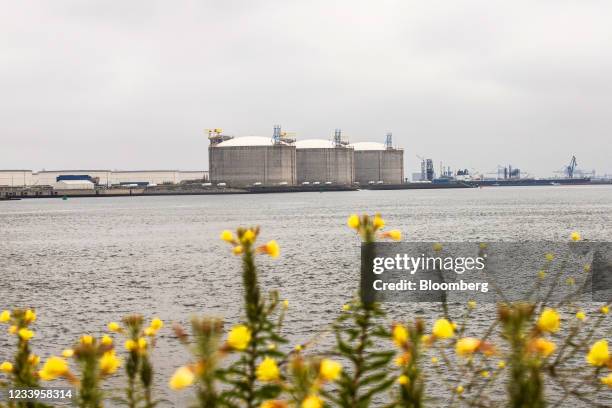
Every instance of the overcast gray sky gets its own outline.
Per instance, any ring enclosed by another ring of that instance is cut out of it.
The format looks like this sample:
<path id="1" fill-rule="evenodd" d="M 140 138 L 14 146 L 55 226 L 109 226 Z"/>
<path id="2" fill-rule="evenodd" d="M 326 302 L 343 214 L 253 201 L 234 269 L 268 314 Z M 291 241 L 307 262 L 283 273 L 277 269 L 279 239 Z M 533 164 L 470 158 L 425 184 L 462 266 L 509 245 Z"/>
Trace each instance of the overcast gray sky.
<path id="1" fill-rule="evenodd" d="M 393 130 L 394 142 L 405 149 L 407 175 L 419 167 L 418 154 L 452 166 L 473 168 L 486 173 L 508 163 L 536 175 L 548 175 L 564 166 L 575 153 L 580 167 L 612 173 L 612 1 L 561 0 L 527 1 L 403 1 L 149 1 L 24 1 L 0 0 L 0 168 L 208 169 L 207 142 L 202 129 L 217 126 L 234 135 L 271 135 L 275 123 L 303 138 L 328 138 L 337 126 L 353 141 L 383 141 L 385 132 Z"/>

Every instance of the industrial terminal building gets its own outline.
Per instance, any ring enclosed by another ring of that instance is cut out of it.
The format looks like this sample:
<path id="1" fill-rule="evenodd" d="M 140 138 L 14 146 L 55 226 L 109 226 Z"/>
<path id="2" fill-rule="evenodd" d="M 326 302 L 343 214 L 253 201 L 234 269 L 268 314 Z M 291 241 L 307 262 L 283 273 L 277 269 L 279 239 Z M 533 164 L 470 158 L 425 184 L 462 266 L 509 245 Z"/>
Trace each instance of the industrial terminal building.
<path id="1" fill-rule="evenodd" d="M 118 171 L 94 169 L 92 170 L 60 170 L 33 172 L 32 170 L 0 170 L 0 186 L 19 187 L 42 186 L 50 186 L 62 189 L 78 180 L 90 180 L 91 184 L 108 187 L 123 185 L 140 185 L 138 186 L 169 184 L 178 184 L 188 181 L 208 181 L 208 171 L 151 170 L 133 171 Z"/>
<path id="2" fill-rule="evenodd" d="M 365 142 L 355 143 L 351 145 L 354 149 L 355 163 L 355 182 L 361 185 L 385 183 L 383 184 L 400 184 L 404 182 L 404 153 L 403 149 L 393 147 L 391 141 L 390 134 L 387 134 L 387 143 Z"/>
<path id="3" fill-rule="evenodd" d="M 328 140 L 320 139 L 308 139 L 296 142 L 297 172 L 297 180 L 299 184 L 308 183 L 320 183 L 350 185 L 354 184 L 354 149 L 341 141 L 339 129 L 333 142 Z"/>
<path id="4" fill-rule="evenodd" d="M 210 144 L 209 149 L 209 170 L 211 183 L 224 184 L 234 187 L 242 187 L 256 185 L 293 185 L 297 184 L 296 163 L 296 148 L 293 139 L 289 138 L 280 131 L 280 126 L 275 126 L 273 137 L 248 136 L 235 138 L 223 135 L 219 132 L 214 132 L 209 135 Z"/>

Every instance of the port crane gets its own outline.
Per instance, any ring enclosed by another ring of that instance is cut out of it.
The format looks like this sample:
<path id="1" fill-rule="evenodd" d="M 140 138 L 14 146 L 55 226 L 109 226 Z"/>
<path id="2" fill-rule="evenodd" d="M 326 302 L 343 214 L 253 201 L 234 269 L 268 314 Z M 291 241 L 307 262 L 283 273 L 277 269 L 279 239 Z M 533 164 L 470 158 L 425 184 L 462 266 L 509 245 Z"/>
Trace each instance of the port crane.
<path id="1" fill-rule="evenodd" d="M 568 166 L 566 168 L 566 173 L 568 177 L 569 178 L 573 178 L 574 174 L 574 171 L 577 165 L 577 163 L 575 155 L 573 155 Z"/>

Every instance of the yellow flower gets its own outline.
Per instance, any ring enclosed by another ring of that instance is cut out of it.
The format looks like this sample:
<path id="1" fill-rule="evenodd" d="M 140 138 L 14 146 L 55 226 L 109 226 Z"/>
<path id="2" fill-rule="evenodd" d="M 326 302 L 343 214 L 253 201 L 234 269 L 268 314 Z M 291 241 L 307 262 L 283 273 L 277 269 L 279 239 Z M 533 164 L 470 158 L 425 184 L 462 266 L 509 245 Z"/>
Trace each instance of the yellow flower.
<path id="1" fill-rule="evenodd" d="M 5 373 L 11 373 L 13 370 L 13 366 L 11 362 L 5 361 L 0 364 L 0 371 L 1 371 Z"/>
<path id="2" fill-rule="evenodd" d="M 466 337 L 458 340 L 455 347 L 456 353 L 460 356 L 466 356 L 472 354 L 477 351 L 481 344 L 481 341 L 478 339 L 470 337 Z"/>
<path id="3" fill-rule="evenodd" d="M 265 382 L 278 380 L 280 376 L 280 372 L 275 360 L 269 357 L 265 357 L 263 361 L 259 365 L 256 370 L 257 380 Z"/>
<path id="4" fill-rule="evenodd" d="M 161 330 L 159 329 L 163 328 L 164 324 L 162 320 L 156 317 L 154 318 L 153 318 L 151 322 L 150 327 L 156 331 Z"/>
<path id="5" fill-rule="evenodd" d="M 302 351 L 303 348 L 301 344 L 300 346 L 299 344 L 295 346 L 294 349 L 297 353 L 298 352 Z"/>
<path id="6" fill-rule="evenodd" d="M 599 340 L 592 345 L 589 352 L 586 357 L 587 362 L 592 365 L 597 366 L 602 366 L 606 364 L 610 359 L 608 344 L 606 340 Z"/>
<path id="7" fill-rule="evenodd" d="M 385 222 L 383 218 L 379 215 L 381 214 L 376 214 L 373 220 L 373 226 L 375 230 L 377 230 L 382 228 L 385 226 Z"/>
<path id="8" fill-rule="evenodd" d="M 612 388 L 612 373 L 611 373 L 606 376 L 601 378 L 600 379 L 601 383 L 608 386 L 610 388 Z"/>
<path id="9" fill-rule="evenodd" d="M 243 325 L 237 325 L 229 332 L 228 337 L 227 344 L 234 349 L 238 350 L 242 350 L 246 349 L 248 345 L 251 340 L 251 331 L 247 326 Z"/>
<path id="10" fill-rule="evenodd" d="M 556 344 L 543 338 L 536 338 L 529 343 L 528 348 L 530 352 L 536 353 L 544 357 L 547 357 L 553 353 L 556 349 Z"/>
<path id="11" fill-rule="evenodd" d="M 501 360 L 503 361 L 499 361 L 497 366 L 498 366 L 499 369 L 502 369 L 506 367 L 506 365 L 505 361 Z"/>
<path id="12" fill-rule="evenodd" d="M 583 321 L 586 317 L 585 313 L 582 311 L 578 311 L 576 314 L 576 318 L 581 321 Z"/>
<path id="13" fill-rule="evenodd" d="M 104 335 L 101 339 L 101 344 L 105 346 L 110 346 L 113 344 L 113 340 L 110 336 L 106 335 Z"/>
<path id="14" fill-rule="evenodd" d="M 195 376 L 192 369 L 186 366 L 184 366 L 177 369 L 169 381 L 169 387 L 174 390 L 180 390 L 189 386 L 194 382 Z"/>
<path id="15" fill-rule="evenodd" d="M 34 354 L 30 354 L 28 357 L 28 361 L 31 365 L 35 366 L 39 364 L 40 362 L 40 358 L 38 355 Z"/>
<path id="16" fill-rule="evenodd" d="M 360 220 L 358 215 L 354 214 L 353 214 L 351 215 L 350 215 L 347 221 L 347 225 L 351 228 L 354 229 L 358 229 L 360 225 Z"/>
<path id="17" fill-rule="evenodd" d="M 545 254 L 545 259 L 549 262 L 553 261 L 554 257 L 554 254 L 550 253 L 546 253 L 548 254 Z"/>
<path id="18" fill-rule="evenodd" d="M 127 339 L 129 340 L 126 340 L 124 345 L 126 350 L 131 352 L 133 351 L 137 351 L 138 349 L 138 343 L 132 339 Z"/>
<path id="19" fill-rule="evenodd" d="M 344 311 L 348 311 L 350 310 L 350 306 L 349 304 L 345 304 L 342 306 L 342 310 Z"/>
<path id="20" fill-rule="evenodd" d="M 443 318 L 437 320 L 434 324 L 433 328 L 432 333 L 436 338 L 442 339 L 446 339 L 450 338 L 454 336 L 454 327 L 447 319 Z"/>
<path id="21" fill-rule="evenodd" d="M 545 332 L 557 332 L 559 328 L 560 324 L 560 317 L 557 311 L 553 309 L 546 308 L 541 314 L 538 320 L 537 325 L 539 329 Z"/>
<path id="22" fill-rule="evenodd" d="M 400 375 L 402 376 L 398 377 L 397 382 L 401 385 L 406 385 L 410 382 L 409 377 L 405 375 Z"/>
<path id="23" fill-rule="evenodd" d="M 538 273 L 539 278 L 542 279 L 546 278 L 547 274 L 546 271 L 542 270 L 541 269 Z"/>
<path id="24" fill-rule="evenodd" d="M 410 361 L 410 354 L 406 352 L 402 353 L 402 354 L 395 358 L 394 362 L 396 366 L 401 367 L 406 366 Z"/>
<path id="25" fill-rule="evenodd" d="M 144 335 L 152 337 L 153 336 L 155 336 L 156 332 L 153 328 L 149 327 L 148 327 L 144 329 Z"/>
<path id="26" fill-rule="evenodd" d="M 16 334 L 18 329 L 16 325 L 11 325 L 8 329 L 8 333 L 11 334 Z"/>
<path id="27" fill-rule="evenodd" d="M 319 374 L 322 379 L 326 381 L 333 381 L 337 379 L 342 371 L 342 365 L 335 361 L 328 359 L 322 359 L 320 366 Z"/>
<path id="28" fill-rule="evenodd" d="M 40 378 L 46 381 L 53 380 L 68 373 L 69 369 L 67 361 L 62 358 L 54 356 L 50 356 L 47 360 L 43 366 L 39 373 Z"/>
<path id="29" fill-rule="evenodd" d="M 301 404 L 301 408 L 322 408 L 323 406 L 323 402 L 319 396 L 312 394 L 307 397 L 303 400 Z"/>
<path id="30" fill-rule="evenodd" d="M 457 394 L 462 394 L 464 391 L 464 387 L 462 385 L 458 385 L 460 386 L 457 386 L 455 390 Z"/>
<path id="31" fill-rule="evenodd" d="M 250 229 L 249 229 L 245 231 L 242 236 L 241 241 L 242 242 L 246 244 L 252 244 L 255 240 L 256 237 L 254 231 Z"/>
<path id="32" fill-rule="evenodd" d="M 468 309 L 472 310 L 476 308 L 477 304 L 476 301 L 472 300 L 470 300 L 469 302 L 468 300 L 467 306 L 468 304 Z"/>
<path id="33" fill-rule="evenodd" d="M 489 378 L 490 374 L 490 372 L 486 370 L 482 370 L 484 371 L 481 371 L 480 375 L 484 378 Z"/>
<path id="34" fill-rule="evenodd" d="M 570 235 L 571 240 L 574 241 L 579 241 L 581 240 L 581 236 L 579 232 L 573 231 Z"/>
<path id="35" fill-rule="evenodd" d="M 121 360 L 116 356 L 114 350 L 110 350 L 112 351 L 105 352 L 99 361 L 101 371 L 102 375 L 109 375 L 115 373 L 121 364 Z"/>
<path id="36" fill-rule="evenodd" d="M 600 308 L 600 312 L 605 315 L 607 315 L 609 312 L 609 307 L 606 305 L 605 305 Z"/>
<path id="37" fill-rule="evenodd" d="M 66 358 L 69 358 L 73 356 L 74 354 L 74 350 L 72 349 L 66 349 L 62 351 L 62 356 Z"/>
<path id="38" fill-rule="evenodd" d="M 92 336 L 90 335 L 82 335 L 80 339 L 80 343 L 84 345 L 92 345 L 94 340 Z"/>
<path id="39" fill-rule="evenodd" d="M 30 309 L 27 309 L 24 315 L 24 320 L 28 325 L 36 320 L 36 313 Z"/>
<path id="40" fill-rule="evenodd" d="M 107 328 L 108 326 L 108 330 L 112 332 L 119 332 L 121 331 L 121 327 L 119 323 L 115 322 L 109 322 Z"/>
<path id="41" fill-rule="evenodd" d="M 34 336 L 34 332 L 26 328 L 21 328 L 18 332 L 18 336 L 24 341 L 28 341 Z"/>
<path id="42" fill-rule="evenodd" d="M 228 242 L 230 243 L 234 241 L 234 236 L 232 232 L 228 230 L 225 230 L 221 232 L 220 239 L 226 242 Z"/>
<path id="43" fill-rule="evenodd" d="M 11 315 L 10 311 L 6 310 L 3 310 L 0 314 L 0 322 L 4 323 L 9 321 L 11 319 Z"/>
<path id="44" fill-rule="evenodd" d="M 382 237 L 387 238 L 389 238 L 396 241 L 400 241 L 402 237 L 401 231 L 399 230 L 390 230 L 392 231 L 384 232 L 382 235 Z"/>
<path id="45" fill-rule="evenodd" d="M 141 337 L 142 338 L 139 338 L 137 343 L 138 345 L 138 349 L 140 350 L 144 350 L 147 348 L 147 344 L 148 344 L 146 339 Z"/>
<path id="46" fill-rule="evenodd" d="M 265 400 L 260 406 L 260 408 L 287 408 L 288 406 L 287 402 L 280 400 Z"/>
<path id="47" fill-rule="evenodd" d="M 244 251 L 244 250 L 243 246 L 239 245 L 236 246 L 232 248 L 232 253 L 237 256 L 242 254 Z"/>
<path id="48" fill-rule="evenodd" d="M 392 337 L 394 342 L 398 347 L 402 347 L 407 343 L 408 339 L 408 332 L 406 328 L 402 325 L 401 324 L 397 324 L 393 326 L 392 333 Z"/>
<path id="49" fill-rule="evenodd" d="M 590 272 L 591 268 L 591 265 L 589 264 L 585 264 L 583 268 L 584 272 L 588 272 L 586 273 Z"/>
<path id="50" fill-rule="evenodd" d="M 433 357 L 432 356 L 431 361 L 433 364 L 437 364 L 439 360 L 438 359 L 437 357 Z"/>
<path id="51" fill-rule="evenodd" d="M 267 254 L 271 257 L 274 258 L 278 257 L 280 253 L 280 249 L 278 243 L 274 240 L 270 241 L 264 245 L 258 247 L 258 252 Z"/>
<path id="52" fill-rule="evenodd" d="M 284 300 L 283 303 L 283 308 L 287 309 L 289 306 L 289 302 L 288 300 Z"/>

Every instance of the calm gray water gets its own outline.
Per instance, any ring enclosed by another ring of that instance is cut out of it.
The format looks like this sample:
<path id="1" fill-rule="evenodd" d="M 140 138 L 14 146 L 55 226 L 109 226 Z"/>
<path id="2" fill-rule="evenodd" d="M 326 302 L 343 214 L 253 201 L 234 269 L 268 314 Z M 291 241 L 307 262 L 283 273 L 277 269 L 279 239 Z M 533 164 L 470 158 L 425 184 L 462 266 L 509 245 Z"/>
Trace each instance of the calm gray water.
<path id="1" fill-rule="evenodd" d="M 579 231 L 589 240 L 610 240 L 612 233 L 612 186 L 512 187 L 453 190 L 421 190 L 216 196 L 146 197 L 119 198 L 47 199 L 0 202 L 0 277 L 0 309 L 18 306 L 36 308 L 39 318 L 34 348 L 44 356 L 70 346 L 82 333 L 101 334 L 107 322 L 134 312 L 161 317 L 170 326 L 172 322 L 186 323 L 191 315 L 207 314 L 225 318 L 229 323 L 239 319 L 241 294 L 239 261 L 230 254 L 229 247 L 218 239 L 220 230 L 259 224 L 262 228 L 262 240 L 277 239 L 281 246 L 281 257 L 275 260 L 260 256 L 262 285 L 267 289 L 279 289 L 291 303 L 285 332 L 294 343 L 310 338 L 315 331 L 333 320 L 341 305 L 351 298 L 357 287 L 359 240 L 345 225 L 347 215 L 354 212 L 382 212 L 389 227 L 402 229 L 406 240 L 421 241 L 499 240 L 512 241 L 535 240 L 566 240 L 572 231 Z M 175 367 L 187 362 L 187 354 L 165 329 L 156 348 L 159 393 L 171 399 L 176 406 L 183 406 L 190 393 L 167 393 L 166 381 Z M 434 314 L 408 305 L 396 305 L 391 312 L 395 318 L 407 320 L 417 313 L 432 321 Z M 6 335 L 0 335 L 0 360 L 7 359 L 11 351 Z"/>

